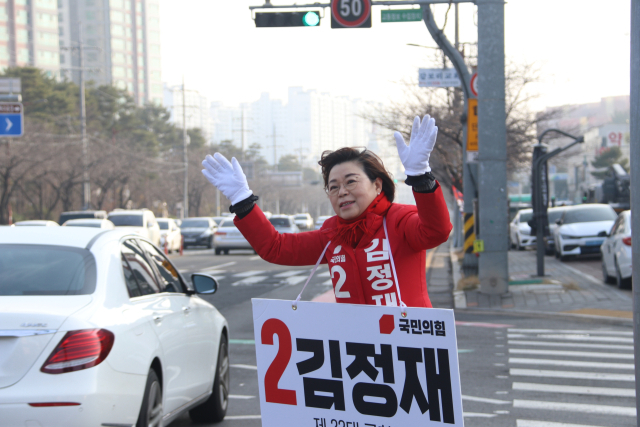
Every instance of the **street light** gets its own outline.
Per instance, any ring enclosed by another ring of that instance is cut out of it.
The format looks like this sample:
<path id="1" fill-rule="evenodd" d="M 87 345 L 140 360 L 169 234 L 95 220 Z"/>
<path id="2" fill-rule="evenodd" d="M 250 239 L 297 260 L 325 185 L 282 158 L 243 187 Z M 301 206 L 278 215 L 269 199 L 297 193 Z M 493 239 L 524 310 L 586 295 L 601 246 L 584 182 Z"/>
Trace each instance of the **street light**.
<path id="1" fill-rule="evenodd" d="M 560 134 L 575 140 L 567 146 L 558 148 L 550 152 L 542 155 L 533 161 L 532 179 L 534 188 L 533 196 L 533 206 L 536 229 L 537 267 L 537 275 L 541 277 L 544 276 L 544 252 L 545 252 L 543 239 L 548 221 L 547 211 L 548 197 L 543 204 L 542 189 L 542 168 L 550 158 L 555 156 L 579 143 L 584 143 L 584 136 L 577 137 L 561 130 L 552 128 L 544 131 L 539 138 L 539 145 L 542 145 L 542 141 L 546 134 L 553 132 Z"/>

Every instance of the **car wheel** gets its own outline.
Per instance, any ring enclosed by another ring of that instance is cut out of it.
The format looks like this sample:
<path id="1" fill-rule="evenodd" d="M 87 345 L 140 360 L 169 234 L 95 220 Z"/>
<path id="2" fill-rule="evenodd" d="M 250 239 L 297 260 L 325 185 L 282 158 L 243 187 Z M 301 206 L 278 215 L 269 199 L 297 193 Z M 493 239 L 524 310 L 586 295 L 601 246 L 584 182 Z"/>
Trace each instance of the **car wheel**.
<path id="1" fill-rule="evenodd" d="M 222 252 L 222 250 L 218 248 L 215 249 L 215 254 L 218 255 L 220 255 Z"/>
<path id="2" fill-rule="evenodd" d="M 143 399 L 136 427 L 161 427 L 162 425 L 163 412 L 162 399 L 162 388 L 159 379 L 154 369 L 150 369 L 147 380 Z"/>
<path id="3" fill-rule="evenodd" d="M 205 402 L 189 411 L 190 418 L 195 422 L 199 423 L 212 422 L 219 422 L 223 420 L 227 412 L 229 396 L 230 374 L 229 364 L 228 345 L 226 338 L 223 336 L 220 343 L 218 355 L 217 367 L 211 396 Z"/>
<path id="4" fill-rule="evenodd" d="M 225 249 L 224 252 L 225 255 L 228 255 L 229 253 L 229 249 Z"/>
<path id="5" fill-rule="evenodd" d="M 207 247 L 209 249 L 213 248 L 213 238 L 214 237 L 210 238 L 208 242 Z"/>
<path id="6" fill-rule="evenodd" d="M 630 289 L 631 287 L 631 279 L 627 278 L 628 279 L 623 279 L 621 275 L 617 261 L 618 260 L 615 260 L 616 280 L 616 284 L 619 289 Z"/>
<path id="7" fill-rule="evenodd" d="M 523 251 L 525 249 L 522 245 L 521 247 L 520 241 L 518 236 L 517 241 L 517 248 L 519 251 Z"/>
<path id="8" fill-rule="evenodd" d="M 608 284 L 610 284 L 614 282 L 613 278 L 608 274 L 608 272 L 603 256 L 602 260 L 602 264 L 601 262 L 602 269 L 603 281 Z"/>

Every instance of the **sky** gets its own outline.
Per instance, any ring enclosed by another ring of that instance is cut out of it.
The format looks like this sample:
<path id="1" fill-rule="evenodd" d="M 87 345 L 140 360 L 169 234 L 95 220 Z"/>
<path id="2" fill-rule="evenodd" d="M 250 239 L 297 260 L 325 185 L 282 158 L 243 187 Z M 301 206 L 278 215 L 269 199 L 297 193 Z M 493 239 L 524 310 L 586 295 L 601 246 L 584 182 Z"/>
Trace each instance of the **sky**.
<path id="1" fill-rule="evenodd" d="M 417 82 L 418 69 L 433 67 L 433 50 L 409 45 L 436 46 L 423 22 L 380 23 L 381 6 L 372 7 L 372 29 L 331 29 L 330 10 L 326 8 L 319 28 L 256 28 L 249 7 L 261 5 L 264 0 L 160 0 L 161 18 L 162 80 L 171 85 L 180 85 L 184 76 L 186 89 L 195 89 L 212 100 L 231 106 L 257 100 L 264 91 L 286 102 L 287 87 L 297 86 L 352 98 L 381 102 L 400 99 L 406 96 L 406 82 Z M 528 64 L 538 69 L 539 81 L 531 89 L 539 96 L 530 103 L 535 111 L 553 106 L 597 102 L 603 97 L 630 94 L 630 0 L 510 0 L 505 5 L 505 47 L 507 63 Z M 460 42 L 477 42 L 477 7 L 469 3 L 459 7 Z M 442 28 L 448 5 L 432 6 L 438 23 Z M 445 32 L 452 42 L 454 38 L 453 6 L 448 16 Z M 271 0 L 274 5 L 311 3 L 316 0 Z"/>

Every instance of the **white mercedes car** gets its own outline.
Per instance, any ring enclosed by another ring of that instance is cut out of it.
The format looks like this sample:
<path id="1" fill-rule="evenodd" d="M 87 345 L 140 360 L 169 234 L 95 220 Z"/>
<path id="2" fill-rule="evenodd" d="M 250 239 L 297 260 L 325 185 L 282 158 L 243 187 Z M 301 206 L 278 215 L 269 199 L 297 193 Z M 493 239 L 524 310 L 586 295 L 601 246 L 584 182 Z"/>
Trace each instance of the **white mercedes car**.
<path id="1" fill-rule="evenodd" d="M 628 210 L 620 213 L 612 228 L 600 249 L 602 254 L 602 269 L 604 281 L 608 283 L 615 283 L 620 289 L 631 288 L 632 282 L 632 249 L 631 212 Z"/>
<path id="2" fill-rule="evenodd" d="M 521 209 L 516 215 L 509 225 L 510 229 L 509 239 L 510 241 L 510 246 L 519 250 L 523 250 L 527 247 L 534 246 L 536 242 L 536 236 L 531 236 L 531 228 L 527 222 L 533 217 L 533 209 Z"/>
<path id="3" fill-rule="evenodd" d="M 616 213 L 608 204 L 584 204 L 569 207 L 565 210 L 562 216 L 556 223 L 558 226 L 555 231 L 554 239 L 555 247 L 555 256 L 561 260 L 565 260 L 570 256 L 593 254 L 600 254 L 600 247 L 617 217 Z"/>
<path id="4" fill-rule="evenodd" d="M 125 231 L 78 227 L 18 227 L 3 229 L 0 250 L 0 423 L 7 426 L 164 426 L 187 410 L 196 422 L 214 422 L 222 420 L 226 414 L 229 388 L 228 323 L 216 308 L 196 295 L 214 293 L 219 285 L 212 277 L 200 274 L 192 275 L 194 289 L 181 276 L 169 260 L 147 240 Z"/>

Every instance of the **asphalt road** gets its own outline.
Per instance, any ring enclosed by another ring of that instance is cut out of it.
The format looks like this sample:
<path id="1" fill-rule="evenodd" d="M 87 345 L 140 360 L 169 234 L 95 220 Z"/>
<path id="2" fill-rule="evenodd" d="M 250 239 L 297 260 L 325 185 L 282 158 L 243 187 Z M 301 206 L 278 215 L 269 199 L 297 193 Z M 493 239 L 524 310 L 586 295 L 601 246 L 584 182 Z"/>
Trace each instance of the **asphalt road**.
<path id="1" fill-rule="evenodd" d="M 623 427 L 636 425 L 634 384 L 632 329 L 630 324 L 612 324 L 575 319 L 495 314 L 478 314 L 456 313 L 457 331 L 465 426 L 470 427 Z M 208 272 L 220 280 L 219 292 L 207 299 L 215 305 L 227 319 L 230 326 L 231 398 L 227 418 L 217 426 L 261 426 L 251 305 L 251 298 L 296 299 L 311 269 L 278 266 L 267 263 L 249 251 L 217 256 L 210 250 L 188 250 L 183 257 L 171 256 L 177 267 L 185 276 L 193 272 Z M 309 284 L 302 299 L 308 300 L 331 289 L 327 268 L 321 267 Z M 194 425 L 186 414 L 170 425 L 174 427 Z M 594 259 L 584 262 L 594 264 Z"/>

